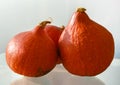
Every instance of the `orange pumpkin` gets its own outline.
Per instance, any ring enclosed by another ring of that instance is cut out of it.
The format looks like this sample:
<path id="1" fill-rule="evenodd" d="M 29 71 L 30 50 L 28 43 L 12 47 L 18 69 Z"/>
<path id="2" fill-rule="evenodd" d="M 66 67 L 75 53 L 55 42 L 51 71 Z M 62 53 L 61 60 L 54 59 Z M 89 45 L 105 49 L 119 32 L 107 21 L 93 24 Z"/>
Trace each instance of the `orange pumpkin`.
<path id="1" fill-rule="evenodd" d="M 56 46 L 57 50 L 58 58 L 57 64 L 60 64 L 62 61 L 60 57 L 60 54 L 58 45 L 58 41 L 61 34 L 64 29 L 64 26 L 60 27 L 59 27 L 52 25 L 46 25 L 45 29 L 44 29 L 46 32 L 54 42 Z"/>
<path id="2" fill-rule="evenodd" d="M 104 27 L 97 23 L 91 19 L 89 17 L 85 12 L 86 9 L 82 8 L 78 8 L 78 10 L 72 15 L 71 19 L 68 24 L 64 31 L 62 33 L 59 40 L 59 45 L 61 56 L 63 63 L 64 67 L 71 73 L 76 75 L 85 76 L 94 76 L 101 73 L 102 72 L 110 65 L 113 59 L 114 53 L 114 40 L 112 34 Z"/>
<path id="3" fill-rule="evenodd" d="M 42 76 L 49 72 L 55 67 L 57 60 L 57 56 L 56 47 L 53 41 L 49 37 L 44 30 L 45 27 L 47 23 L 51 23 L 49 21 L 45 21 L 43 22 L 42 22 L 32 30 L 20 33 L 16 35 L 12 38 L 8 44 L 6 51 L 6 60 L 9 67 L 15 72 L 22 75 L 29 76 L 33 77 Z"/>

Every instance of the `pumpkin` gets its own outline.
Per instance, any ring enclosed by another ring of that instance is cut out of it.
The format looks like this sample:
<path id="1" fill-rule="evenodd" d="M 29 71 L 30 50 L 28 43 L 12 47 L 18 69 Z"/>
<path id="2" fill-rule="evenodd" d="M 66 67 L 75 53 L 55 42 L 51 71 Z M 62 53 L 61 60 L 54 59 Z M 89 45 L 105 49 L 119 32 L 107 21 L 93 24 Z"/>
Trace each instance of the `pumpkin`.
<path id="1" fill-rule="evenodd" d="M 22 32 L 14 36 L 10 41 L 7 46 L 6 51 L 6 60 L 9 67 L 15 72 L 22 75 L 33 77 L 43 76 L 44 75 L 51 71 L 56 65 L 57 59 L 57 52 L 56 47 L 52 39 L 50 38 L 49 37 L 44 30 L 45 27 L 47 23 L 51 23 L 48 21 L 43 21 L 33 29 L 28 31 Z"/>
<path id="2" fill-rule="evenodd" d="M 60 64 L 62 61 L 60 57 L 60 54 L 58 45 L 58 41 L 61 34 L 64 29 L 64 26 L 60 27 L 52 25 L 46 25 L 45 29 L 44 29 L 48 35 L 54 42 L 56 46 L 57 50 L 58 58 L 57 64 Z"/>
<path id="3" fill-rule="evenodd" d="M 99 74 L 106 70 L 107 68 L 111 63 L 113 59 L 114 55 L 114 40 L 112 35 L 106 28 L 89 18 L 89 17 L 85 11 L 87 9 L 83 8 L 78 8 L 77 11 L 74 12 L 68 24 L 65 28 L 61 35 L 59 40 L 59 44 L 60 52 L 62 60 L 64 66 L 67 70 L 69 72 L 76 75 L 83 76 L 94 76 Z"/>

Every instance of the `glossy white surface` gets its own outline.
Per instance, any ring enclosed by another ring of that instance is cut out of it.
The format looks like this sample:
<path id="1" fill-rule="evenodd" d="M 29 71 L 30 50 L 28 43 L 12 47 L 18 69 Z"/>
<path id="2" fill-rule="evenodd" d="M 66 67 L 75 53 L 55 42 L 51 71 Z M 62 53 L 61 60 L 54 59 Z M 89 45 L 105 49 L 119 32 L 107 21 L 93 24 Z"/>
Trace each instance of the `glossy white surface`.
<path id="1" fill-rule="evenodd" d="M 5 54 L 1 54 L 0 57 L 0 85 L 120 85 L 120 60 L 118 59 L 114 59 L 113 61 L 107 70 L 106 70 L 102 73 L 96 76 L 92 77 L 82 77 L 73 75 L 67 72 L 62 65 L 57 65 L 51 72 L 44 76 L 40 77 L 35 77 L 37 78 L 31 77 L 27 77 L 20 75 L 17 74 L 12 71 L 9 68 L 6 63 L 5 58 Z"/>

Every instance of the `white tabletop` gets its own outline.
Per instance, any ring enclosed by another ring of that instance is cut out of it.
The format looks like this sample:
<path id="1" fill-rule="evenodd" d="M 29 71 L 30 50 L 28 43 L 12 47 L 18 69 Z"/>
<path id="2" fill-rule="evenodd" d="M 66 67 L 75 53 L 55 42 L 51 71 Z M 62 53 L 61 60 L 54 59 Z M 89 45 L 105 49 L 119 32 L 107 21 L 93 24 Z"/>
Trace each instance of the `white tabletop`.
<path id="1" fill-rule="evenodd" d="M 106 70 L 102 73 L 96 76 L 92 77 L 86 77 L 76 76 L 71 74 L 67 72 L 61 64 L 56 66 L 51 72 L 44 76 L 40 77 L 35 77 L 37 78 L 31 77 L 33 78 L 29 77 L 26 77 L 15 73 L 7 66 L 5 58 L 5 54 L 3 53 L 4 54 L 0 54 L 0 85 L 120 85 L 120 60 L 118 59 L 114 59 L 110 66 L 109 66 L 107 70 Z"/>

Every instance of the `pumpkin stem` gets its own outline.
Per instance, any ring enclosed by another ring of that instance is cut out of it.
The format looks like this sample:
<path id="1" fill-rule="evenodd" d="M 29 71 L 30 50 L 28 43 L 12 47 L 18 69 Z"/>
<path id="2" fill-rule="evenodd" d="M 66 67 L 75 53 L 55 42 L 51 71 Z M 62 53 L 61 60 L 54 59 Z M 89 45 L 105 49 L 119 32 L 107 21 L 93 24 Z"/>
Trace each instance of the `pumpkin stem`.
<path id="1" fill-rule="evenodd" d="M 65 28 L 65 26 L 63 24 L 61 27 L 61 30 L 64 30 Z"/>
<path id="2" fill-rule="evenodd" d="M 87 10 L 84 8 L 79 8 L 78 7 L 77 12 L 85 12 Z"/>
<path id="3" fill-rule="evenodd" d="M 44 21 L 39 24 L 39 27 L 40 25 L 43 29 L 46 25 L 46 24 L 50 24 L 52 22 L 50 21 Z"/>

